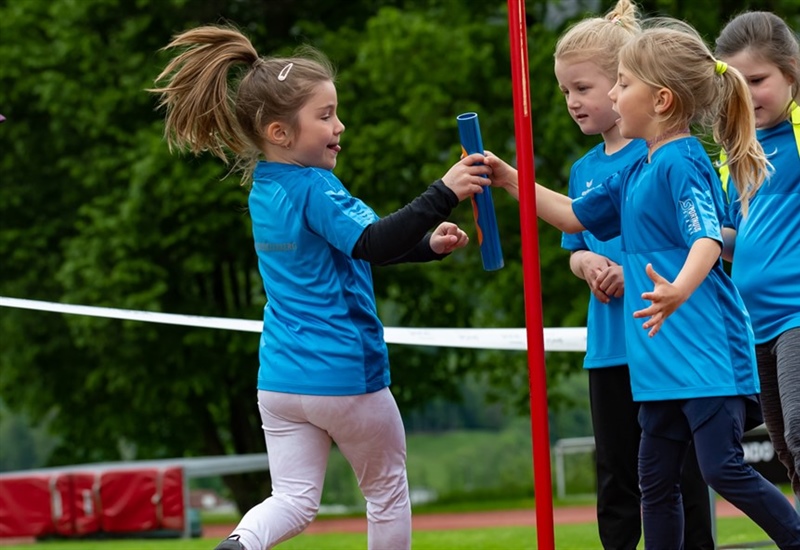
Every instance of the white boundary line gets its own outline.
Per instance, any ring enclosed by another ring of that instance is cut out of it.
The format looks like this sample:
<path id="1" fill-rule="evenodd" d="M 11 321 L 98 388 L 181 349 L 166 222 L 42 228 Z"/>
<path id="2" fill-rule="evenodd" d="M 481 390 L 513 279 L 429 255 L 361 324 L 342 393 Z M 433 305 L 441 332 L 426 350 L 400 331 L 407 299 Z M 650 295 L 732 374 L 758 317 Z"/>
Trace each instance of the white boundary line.
<path id="1" fill-rule="evenodd" d="M 14 298 L 0 297 L 0 307 L 14 308 L 146 322 L 258 333 L 262 332 L 262 321 L 186 315 L 68 304 Z M 526 350 L 528 345 L 525 328 L 414 328 L 384 327 L 384 340 L 390 344 L 505 350 Z M 564 327 L 560 328 L 544 328 L 545 351 L 586 351 L 586 327 Z"/>

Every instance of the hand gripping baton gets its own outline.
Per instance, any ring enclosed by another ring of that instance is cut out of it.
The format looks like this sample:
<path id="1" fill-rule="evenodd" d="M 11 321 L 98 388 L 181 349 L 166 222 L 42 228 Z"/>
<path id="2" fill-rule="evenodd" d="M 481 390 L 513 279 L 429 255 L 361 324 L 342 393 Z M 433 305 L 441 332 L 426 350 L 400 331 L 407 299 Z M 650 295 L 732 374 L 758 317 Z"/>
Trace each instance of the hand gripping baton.
<path id="1" fill-rule="evenodd" d="M 485 186 L 482 193 L 475 193 L 471 199 L 479 244 L 484 269 L 488 271 L 498 270 L 504 266 L 501 246 L 490 186 Z M 469 112 L 457 116 L 457 121 L 462 149 L 465 155 L 484 152 L 477 112 Z"/>

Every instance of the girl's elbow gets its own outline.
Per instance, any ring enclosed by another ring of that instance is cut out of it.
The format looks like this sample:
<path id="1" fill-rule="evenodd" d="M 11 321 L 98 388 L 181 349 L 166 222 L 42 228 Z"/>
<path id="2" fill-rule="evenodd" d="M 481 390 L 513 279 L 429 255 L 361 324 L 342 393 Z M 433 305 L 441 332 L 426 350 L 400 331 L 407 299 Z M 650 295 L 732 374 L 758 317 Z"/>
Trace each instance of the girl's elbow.
<path id="1" fill-rule="evenodd" d="M 566 222 L 566 226 L 562 230 L 567 233 L 572 234 L 580 233 L 585 230 L 585 229 L 577 218 L 571 219 Z"/>

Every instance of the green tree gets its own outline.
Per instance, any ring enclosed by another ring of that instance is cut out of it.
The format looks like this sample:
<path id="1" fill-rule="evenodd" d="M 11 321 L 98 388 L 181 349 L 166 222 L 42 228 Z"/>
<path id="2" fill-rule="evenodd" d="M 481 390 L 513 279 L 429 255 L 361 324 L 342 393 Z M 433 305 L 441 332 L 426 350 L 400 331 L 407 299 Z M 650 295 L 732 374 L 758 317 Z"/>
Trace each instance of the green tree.
<path id="1" fill-rule="evenodd" d="M 418 194 L 459 157 L 455 115 L 474 110 L 480 114 L 485 146 L 513 162 L 513 125 L 505 3 L 470 0 L 351 1 L 343 4 L 334 0 L 27 0 L 23 2 L 0 0 L 0 111 L 9 118 L 0 130 L 0 295 L 154 311 L 259 319 L 265 300 L 256 269 L 246 209 L 247 190 L 214 159 L 171 156 L 162 140 L 163 120 L 145 91 L 167 59 L 159 50 L 175 32 L 201 24 L 229 21 L 240 24 L 262 53 L 286 53 L 305 41 L 322 48 L 339 66 L 340 113 L 348 129 L 337 173 L 349 188 L 385 216 Z M 51 463 L 117 459 L 121 445 L 141 458 L 258 452 L 264 447 L 254 402 L 258 335 L 2 309 L 0 314 L 0 395 L 13 411 L 26 411 L 34 422 L 57 410 L 52 427 L 62 440 Z M 387 326 L 516 327 L 524 323 L 518 206 L 509 196 L 494 193 L 507 267 L 495 273 L 483 272 L 475 245 L 436 265 L 376 268 L 375 277 L 380 314 Z M 395 393 L 405 412 L 434 398 L 457 399 L 464 376 L 472 372 L 504 403 L 524 412 L 528 404 L 525 354 L 391 346 Z M 570 165 L 595 139 L 581 136 L 569 119 L 551 73 L 554 40 L 568 21 L 554 23 L 548 3 L 528 1 L 531 85 L 538 180 L 564 190 Z M 567 270 L 557 231 L 540 226 L 542 289 L 545 326 L 582 325 L 587 291 Z M 227 480 L 238 505 L 246 509 L 268 491 L 263 474 Z M 647 9 L 702 15 L 720 10 L 711 0 L 699 0 L 687 6 L 674 2 L 654 4 Z M 580 365 L 574 354 L 548 357 L 549 387 Z M 473 232 L 470 207 L 462 204 L 452 218 Z"/>
<path id="2" fill-rule="evenodd" d="M 273 31 L 274 20 L 263 17 L 264 3 L 232 3 L 228 14 L 211 2 L 126 2 L 98 0 L 83 2 L 32 0 L 26 3 L 0 4 L 0 56 L 7 61 L 0 70 L 3 111 L 10 118 L 2 133 L 2 185 L 0 244 L 2 295 L 117 307 L 258 319 L 265 299 L 257 275 L 246 213 L 246 191 L 215 160 L 170 157 L 161 137 L 163 121 L 145 91 L 166 59 L 156 52 L 176 30 L 223 17 L 265 22 L 247 27 L 256 42 Z M 9 404 L 39 417 L 56 407 L 55 427 L 64 440 L 54 455 L 54 464 L 118 458 L 121 443 L 139 457 L 257 452 L 264 448 L 253 401 L 258 336 L 3 309 L 0 318 L 4 339 L 0 387 Z M 228 480 L 235 498 L 243 509 L 264 497 L 263 475 Z M 374 201 L 386 212 L 419 192 L 419 186 L 399 197 L 394 194 Z M 273 32 L 268 48 L 290 49 L 298 37 Z M 407 160 L 419 147 L 397 151 Z M 346 54 L 355 59 L 357 40 Z M 408 394 L 405 404 L 426 394 Z M 442 168 L 453 160 L 437 158 Z M 367 150 L 363 159 L 380 153 Z M 435 359 L 425 365 L 435 371 Z"/>

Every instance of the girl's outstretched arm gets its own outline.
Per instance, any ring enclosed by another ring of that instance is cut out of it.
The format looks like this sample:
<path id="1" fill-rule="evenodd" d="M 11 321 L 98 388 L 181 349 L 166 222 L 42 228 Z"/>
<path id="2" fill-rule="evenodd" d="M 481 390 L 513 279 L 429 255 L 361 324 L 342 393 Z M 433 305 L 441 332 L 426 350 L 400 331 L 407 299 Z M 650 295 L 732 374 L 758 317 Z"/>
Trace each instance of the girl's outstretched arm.
<path id="1" fill-rule="evenodd" d="M 537 183 L 535 185 L 537 215 L 541 219 L 565 233 L 578 233 L 586 229 L 577 218 L 572 208 L 572 198 L 547 188 Z"/>
<path id="2" fill-rule="evenodd" d="M 491 182 L 492 186 L 503 188 L 514 198 L 519 200 L 518 171 L 499 157 L 489 151 L 485 151 L 485 156 L 486 162 L 492 169 Z"/>
<path id="3" fill-rule="evenodd" d="M 719 259 L 721 251 L 721 246 L 719 242 L 710 238 L 699 238 L 691 247 L 685 263 L 672 284 L 654 270 L 651 263 L 646 266 L 647 274 L 654 283 L 654 291 L 642 293 L 642 298 L 651 302 L 651 305 L 634 313 L 634 318 L 650 318 L 642 325 L 645 330 L 649 329 L 649 336 L 653 337 L 658 333 L 667 317 L 686 301 L 702 282 Z"/>
<path id="4" fill-rule="evenodd" d="M 537 214 L 544 221 L 562 231 L 568 233 L 578 233 L 585 229 L 572 210 L 572 199 L 567 196 L 535 183 Z M 491 181 L 493 186 L 504 188 L 513 197 L 519 200 L 518 171 L 501 159 L 487 150 L 485 156 L 485 161 L 492 169 Z"/>

